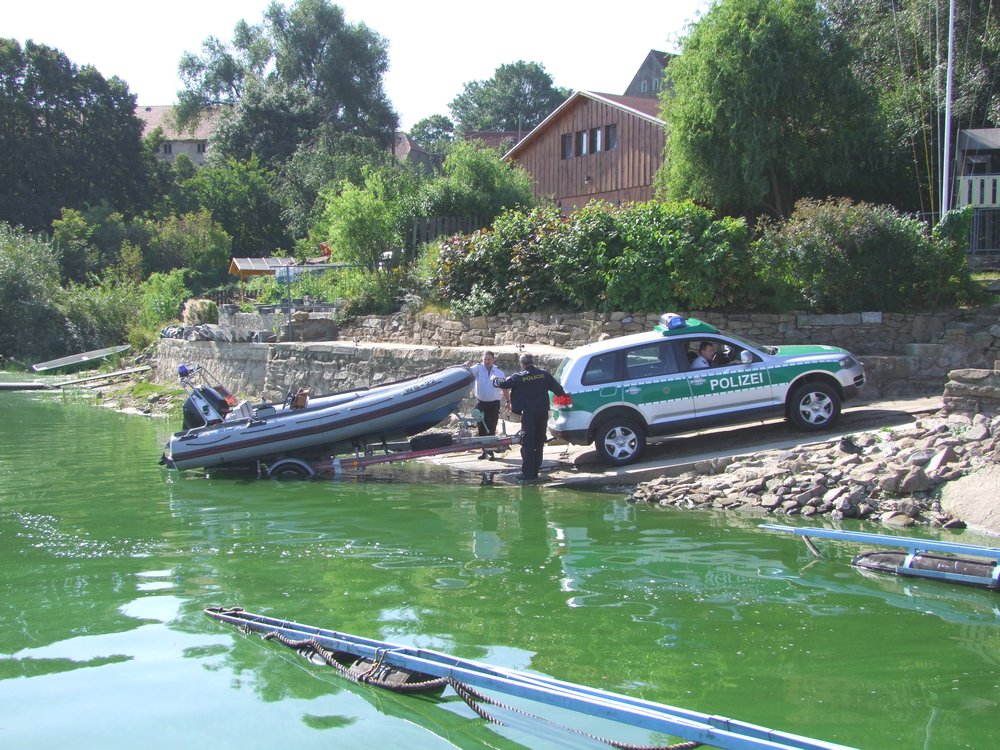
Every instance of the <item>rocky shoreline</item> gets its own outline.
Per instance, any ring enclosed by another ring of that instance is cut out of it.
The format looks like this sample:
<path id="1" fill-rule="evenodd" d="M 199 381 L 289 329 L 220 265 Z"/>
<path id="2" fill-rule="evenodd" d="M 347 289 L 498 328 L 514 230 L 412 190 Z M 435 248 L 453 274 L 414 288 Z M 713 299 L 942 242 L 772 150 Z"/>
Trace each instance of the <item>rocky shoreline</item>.
<path id="1" fill-rule="evenodd" d="M 719 509 L 769 515 L 827 516 L 833 521 L 849 518 L 878 521 L 890 527 L 903 528 L 919 524 L 963 529 L 967 522 L 952 515 L 940 500 L 944 487 L 983 468 L 994 467 L 1000 458 L 1000 415 L 949 413 L 943 411 L 899 428 L 861 433 L 791 450 L 761 452 L 747 458 L 719 458 L 698 463 L 693 470 L 677 477 L 663 477 L 640 484 L 630 496 L 632 501 L 686 509 Z"/>

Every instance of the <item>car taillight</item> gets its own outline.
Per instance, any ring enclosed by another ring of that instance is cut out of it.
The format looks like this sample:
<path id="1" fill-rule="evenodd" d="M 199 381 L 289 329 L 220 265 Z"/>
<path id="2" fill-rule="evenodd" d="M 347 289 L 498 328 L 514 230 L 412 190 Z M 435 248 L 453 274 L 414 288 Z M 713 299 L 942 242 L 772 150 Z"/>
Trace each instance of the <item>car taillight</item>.
<path id="1" fill-rule="evenodd" d="M 572 407 L 572 397 L 568 395 L 558 395 L 554 396 L 553 401 L 553 406 L 559 408 Z"/>

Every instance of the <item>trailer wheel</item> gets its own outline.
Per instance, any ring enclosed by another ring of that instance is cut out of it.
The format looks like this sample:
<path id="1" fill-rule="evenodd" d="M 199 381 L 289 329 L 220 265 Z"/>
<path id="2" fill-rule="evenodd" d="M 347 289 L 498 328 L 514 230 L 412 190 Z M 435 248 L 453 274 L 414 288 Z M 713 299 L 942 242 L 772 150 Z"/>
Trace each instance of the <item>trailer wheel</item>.
<path id="1" fill-rule="evenodd" d="M 266 476 L 269 478 L 281 480 L 302 480 L 312 478 L 315 474 L 315 470 L 307 463 L 299 459 L 281 459 L 268 468 Z"/>

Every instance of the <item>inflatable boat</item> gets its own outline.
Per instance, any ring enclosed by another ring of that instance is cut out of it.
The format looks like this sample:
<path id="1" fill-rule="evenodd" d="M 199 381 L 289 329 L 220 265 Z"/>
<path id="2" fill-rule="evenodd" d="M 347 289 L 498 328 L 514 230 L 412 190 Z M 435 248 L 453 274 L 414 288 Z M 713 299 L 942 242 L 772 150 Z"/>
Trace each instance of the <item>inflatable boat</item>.
<path id="1" fill-rule="evenodd" d="M 339 445 L 357 446 L 369 442 L 406 438 L 434 427 L 456 410 L 471 389 L 473 375 L 465 367 L 451 367 L 432 373 L 379 386 L 314 397 L 304 388 L 289 393 L 283 404 L 238 402 L 205 368 L 181 365 L 178 369 L 181 382 L 188 394 L 183 406 L 184 430 L 172 434 L 160 463 L 175 469 L 252 466 L 259 461 L 269 462 L 285 457 L 310 459 L 328 455 Z"/>

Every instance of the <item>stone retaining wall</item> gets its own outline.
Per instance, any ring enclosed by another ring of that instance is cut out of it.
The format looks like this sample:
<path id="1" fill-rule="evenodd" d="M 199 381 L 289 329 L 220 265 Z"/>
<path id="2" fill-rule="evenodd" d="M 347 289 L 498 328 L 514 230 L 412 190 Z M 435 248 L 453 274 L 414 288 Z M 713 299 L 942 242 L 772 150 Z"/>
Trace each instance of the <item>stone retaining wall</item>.
<path id="1" fill-rule="evenodd" d="M 826 343 L 840 346 L 860 355 L 946 356 L 953 360 L 952 366 L 989 367 L 1000 357 L 998 309 L 913 314 L 868 312 L 832 315 L 795 312 L 778 314 L 705 312 L 695 311 L 688 313 L 731 333 L 766 344 Z M 605 338 L 650 330 L 660 318 L 657 313 L 580 313 L 531 313 L 465 317 L 439 313 L 399 313 L 387 316 L 364 316 L 349 320 L 340 327 L 340 339 L 366 342 L 415 343 L 434 346 L 457 347 L 509 346 L 541 344 L 569 349 Z M 264 317 L 248 313 L 225 313 L 219 324 L 280 331 L 285 317 L 277 312 Z M 312 317 L 321 317 L 330 313 L 311 313 Z"/>
<path id="2" fill-rule="evenodd" d="M 347 342 L 258 344 L 246 343 L 226 343 L 161 339 L 154 359 L 155 381 L 163 383 L 176 382 L 177 365 L 183 364 L 203 366 L 241 397 L 274 401 L 283 400 L 290 389 L 308 388 L 315 393 L 327 393 L 367 387 L 423 374 L 451 365 L 479 359 L 482 350 L 475 348 L 356 344 Z M 497 350 L 497 363 L 507 374 L 517 371 L 517 349 Z M 563 357 L 560 351 L 535 352 L 536 360 L 543 367 L 554 369 Z"/>
<path id="3" fill-rule="evenodd" d="M 912 314 L 868 312 L 839 315 L 723 313 L 691 313 L 735 335 L 768 344 L 820 343 L 838 345 L 860 356 L 868 373 L 868 385 L 862 397 L 870 399 L 903 397 L 917 393 L 941 393 L 949 371 L 964 368 L 992 368 L 1000 355 L 1000 308 L 978 310 Z M 610 337 L 650 330 L 660 320 L 657 314 L 601 313 L 530 313 L 473 317 L 428 313 L 359 317 L 345 323 L 336 335 L 328 312 L 311 312 L 308 319 L 293 323 L 291 340 L 327 346 L 330 338 L 338 337 L 345 346 L 368 347 L 381 345 L 416 346 L 433 351 L 452 349 L 468 352 L 467 359 L 478 359 L 479 351 L 486 347 L 499 351 L 524 346 L 536 353 L 541 346 L 568 349 Z M 321 380 L 354 383 L 377 377 L 382 369 L 403 376 L 404 368 L 423 363 L 403 362 L 391 365 L 382 355 L 375 358 L 383 364 L 355 365 L 341 377 L 330 374 L 339 367 L 322 358 L 329 356 L 321 347 L 315 351 L 321 362 Z M 258 315 L 226 309 L 220 323 L 241 328 L 278 331 L 280 341 L 287 339 L 286 319 L 282 313 L 269 313 L 266 320 Z M 267 392 L 276 394 L 282 385 L 306 374 L 308 368 L 296 364 L 288 375 L 277 371 L 268 381 Z M 264 393 L 265 383 L 255 376 L 251 379 Z M 500 367 L 513 368 L 516 357 Z"/>

